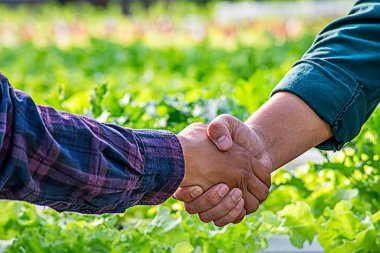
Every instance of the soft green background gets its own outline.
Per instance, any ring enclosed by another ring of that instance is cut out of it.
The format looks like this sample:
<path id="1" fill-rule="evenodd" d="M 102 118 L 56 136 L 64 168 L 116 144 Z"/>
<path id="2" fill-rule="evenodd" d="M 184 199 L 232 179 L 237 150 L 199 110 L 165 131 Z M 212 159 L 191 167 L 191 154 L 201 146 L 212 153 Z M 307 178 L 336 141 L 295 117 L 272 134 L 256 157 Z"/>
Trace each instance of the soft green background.
<path id="1" fill-rule="evenodd" d="M 36 102 L 71 112 L 83 114 L 99 120 L 136 128 L 163 128 L 178 132 L 191 122 L 201 121 L 207 122 L 220 113 L 229 113 L 244 119 L 268 99 L 271 90 L 291 66 L 311 44 L 315 35 L 329 20 L 312 21 L 299 19 L 288 22 L 277 20 L 265 20 L 235 24 L 217 24 L 213 18 L 212 5 L 200 8 L 192 4 L 183 2 L 171 5 L 167 10 L 163 5 L 155 5 L 147 14 L 136 6 L 137 13 L 134 17 L 126 18 L 120 14 L 119 7 L 113 5 L 107 10 L 98 10 L 86 5 L 59 7 L 50 5 L 9 9 L 0 5 L 0 71 L 8 77 L 14 86 L 31 94 Z M 327 162 L 320 164 L 310 164 L 290 172 L 280 170 L 274 174 L 270 197 L 256 213 L 246 218 L 241 224 L 219 228 L 209 224 L 202 224 L 197 217 L 187 215 L 177 201 L 170 199 L 161 207 L 134 207 L 119 215 L 91 216 L 65 213 L 59 214 L 49 209 L 16 202 L 2 202 L 0 212 L 0 238 L 11 244 L 5 251 L 12 252 L 238 252 L 253 252 L 267 247 L 266 238 L 278 234 L 288 234 L 293 245 L 300 247 L 315 237 L 327 252 L 375 252 L 380 246 L 380 188 L 379 171 L 380 149 L 379 140 L 380 118 L 378 109 L 358 137 L 344 148 L 342 152 L 332 157 L 326 154 Z"/>

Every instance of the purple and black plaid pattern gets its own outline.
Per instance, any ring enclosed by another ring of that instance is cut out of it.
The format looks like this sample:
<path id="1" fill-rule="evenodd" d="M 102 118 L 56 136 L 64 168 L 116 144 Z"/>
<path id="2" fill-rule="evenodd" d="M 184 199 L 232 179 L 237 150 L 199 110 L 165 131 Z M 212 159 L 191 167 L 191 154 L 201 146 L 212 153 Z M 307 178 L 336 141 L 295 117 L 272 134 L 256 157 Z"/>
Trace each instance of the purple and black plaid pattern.
<path id="1" fill-rule="evenodd" d="M 0 74 L 1 93 L 0 110 L 0 198 L 26 201 L 37 204 L 49 206 L 59 211 L 72 211 L 84 213 L 110 213 L 123 212 L 129 207 L 142 204 L 147 205 L 160 204 L 170 197 L 177 188 L 184 177 L 184 160 L 181 146 L 176 136 L 172 133 L 165 131 L 143 130 L 134 130 L 110 124 L 103 124 L 85 117 L 57 111 L 50 107 L 36 105 L 29 95 L 12 88 L 6 77 Z"/>

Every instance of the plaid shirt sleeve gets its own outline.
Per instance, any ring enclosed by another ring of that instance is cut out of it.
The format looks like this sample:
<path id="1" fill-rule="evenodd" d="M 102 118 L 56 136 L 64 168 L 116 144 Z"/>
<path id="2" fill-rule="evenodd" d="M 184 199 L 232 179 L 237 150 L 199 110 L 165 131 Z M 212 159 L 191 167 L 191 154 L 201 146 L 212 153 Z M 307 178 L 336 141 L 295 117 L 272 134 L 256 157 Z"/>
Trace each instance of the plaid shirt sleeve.
<path id="1" fill-rule="evenodd" d="M 20 91 L 14 90 L 5 77 L 0 74 L 1 93 L 0 100 L 0 198 L 25 201 L 41 205 L 49 206 L 58 211 L 72 211 L 84 213 L 112 213 L 123 212 L 129 207 L 136 205 L 149 205 L 160 204 L 172 195 L 182 181 L 184 173 L 184 160 L 181 146 L 175 135 L 166 131 L 142 130 L 134 130 L 110 124 L 103 124 L 85 117 L 56 111 L 52 108 L 36 105 L 28 95 Z"/>

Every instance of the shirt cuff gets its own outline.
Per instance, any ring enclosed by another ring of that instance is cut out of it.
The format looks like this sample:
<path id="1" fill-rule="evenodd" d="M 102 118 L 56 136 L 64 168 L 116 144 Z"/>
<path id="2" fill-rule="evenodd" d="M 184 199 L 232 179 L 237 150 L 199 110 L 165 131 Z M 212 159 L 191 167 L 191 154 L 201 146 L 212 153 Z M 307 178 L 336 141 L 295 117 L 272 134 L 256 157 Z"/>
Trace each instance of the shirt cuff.
<path id="1" fill-rule="evenodd" d="M 281 81 L 273 90 L 271 96 L 280 91 L 285 91 L 290 92 L 298 96 L 312 108 L 316 112 L 319 117 L 330 125 L 333 133 L 333 137 L 317 146 L 318 148 L 326 150 L 339 150 L 343 147 L 345 143 L 351 140 L 358 134 L 365 119 L 366 104 L 364 94 L 362 91 L 362 86 L 350 75 L 339 67 L 321 59 L 306 59 L 298 61 Z"/>
<path id="2" fill-rule="evenodd" d="M 136 136 L 144 155 L 144 175 L 141 182 L 139 190 L 143 192 L 141 199 L 136 203 L 139 205 L 156 205 L 162 203 L 172 196 L 179 186 L 183 179 L 185 170 L 185 162 L 182 147 L 176 135 L 168 131 L 146 130 L 133 130 Z"/>

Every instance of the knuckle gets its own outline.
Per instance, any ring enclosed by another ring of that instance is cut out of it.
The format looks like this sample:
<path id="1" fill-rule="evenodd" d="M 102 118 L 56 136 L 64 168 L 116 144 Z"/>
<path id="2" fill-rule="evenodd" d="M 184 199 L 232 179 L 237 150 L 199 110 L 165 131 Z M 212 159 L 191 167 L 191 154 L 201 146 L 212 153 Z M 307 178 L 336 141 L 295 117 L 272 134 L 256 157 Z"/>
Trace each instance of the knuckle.
<path id="1" fill-rule="evenodd" d="M 214 120 L 216 121 L 211 122 L 208 127 L 209 131 L 212 132 L 218 132 L 218 130 L 220 130 L 221 125 L 222 127 L 222 123 L 220 121 Z"/>
<path id="2" fill-rule="evenodd" d="M 229 121 L 234 120 L 238 119 L 237 118 L 229 114 L 222 114 L 221 117 Z"/>
<path id="3" fill-rule="evenodd" d="M 228 114 L 222 114 L 218 116 L 212 121 L 211 125 L 214 124 L 218 124 L 223 125 L 230 124 L 227 122 L 230 122 L 236 119 L 236 118 Z"/>
<path id="4" fill-rule="evenodd" d="M 210 135 L 211 138 L 217 138 L 220 130 L 220 124 L 221 126 L 220 122 L 214 121 L 215 122 L 211 122 L 208 127 L 208 131 Z"/>
<path id="5" fill-rule="evenodd" d="M 213 195 L 207 195 L 206 198 L 207 203 L 211 206 L 215 206 L 218 202 L 219 201 L 218 198 Z"/>
<path id="6" fill-rule="evenodd" d="M 230 119 L 232 116 L 228 114 L 225 113 L 220 115 L 219 116 L 218 118 Z"/>
<path id="7" fill-rule="evenodd" d="M 223 203 L 221 206 L 222 211 L 225 213 L 229 213 L 234 206 L 233 203 Z"/>

